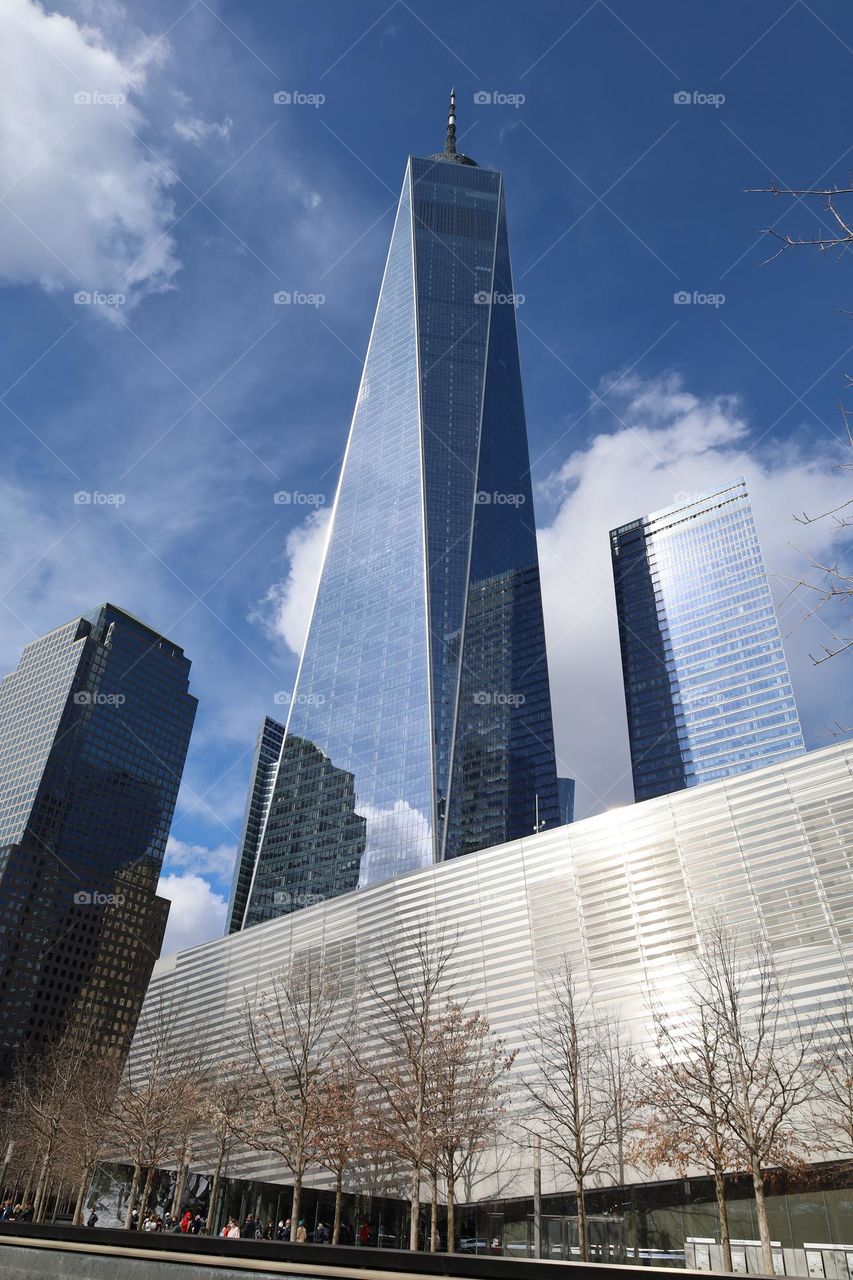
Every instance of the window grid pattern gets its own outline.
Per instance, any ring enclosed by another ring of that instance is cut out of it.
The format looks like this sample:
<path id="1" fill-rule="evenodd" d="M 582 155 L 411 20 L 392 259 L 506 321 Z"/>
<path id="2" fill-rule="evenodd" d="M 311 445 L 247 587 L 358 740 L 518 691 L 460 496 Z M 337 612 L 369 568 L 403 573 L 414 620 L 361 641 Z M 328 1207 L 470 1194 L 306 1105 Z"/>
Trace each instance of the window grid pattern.
<path id="1" fill-rule="evenodd" d="M 805 749 L 777 619 L 745 483 L 741 478 L 730 485 L 626 525 L 610 534 L 635 793 L 638 800 L 701 782 L 732 776 L 763 764 L 792 757 Z"/>

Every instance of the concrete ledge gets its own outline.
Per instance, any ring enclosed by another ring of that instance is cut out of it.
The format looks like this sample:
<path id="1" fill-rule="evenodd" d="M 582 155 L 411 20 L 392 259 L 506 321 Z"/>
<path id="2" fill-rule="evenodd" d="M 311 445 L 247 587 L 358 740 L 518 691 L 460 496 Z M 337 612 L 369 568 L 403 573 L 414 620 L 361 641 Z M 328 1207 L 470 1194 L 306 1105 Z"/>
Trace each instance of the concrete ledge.
<path id="1" fill-rule="evenodd" d="M 412 1280 L 413 1276 L 446 1277 L 457 1280 L 557 1280 L 557 1270 L 574 1280 L 614 1280 L 632 1273 L 654 1280 L 672 1280 L 672 1269 L 451 1254 L 435 1254 L 322 1245 L 293 1245 L 277 1242 L 79 1228 L 69 1226 L 9 1223 L 0 1225 L 0 1274 L 22 1280 L 115 1280 L 119 1273 L 124 1280 L 177 1280 L 176 1268 L 181 1267 L 181 1280 L 234 1280 L 248 1275 L 274 1277 L 285 1275 L 332 1280 Z M 680 1274 L 708 1278 L 708 1272 L 687 1271 Z"/>

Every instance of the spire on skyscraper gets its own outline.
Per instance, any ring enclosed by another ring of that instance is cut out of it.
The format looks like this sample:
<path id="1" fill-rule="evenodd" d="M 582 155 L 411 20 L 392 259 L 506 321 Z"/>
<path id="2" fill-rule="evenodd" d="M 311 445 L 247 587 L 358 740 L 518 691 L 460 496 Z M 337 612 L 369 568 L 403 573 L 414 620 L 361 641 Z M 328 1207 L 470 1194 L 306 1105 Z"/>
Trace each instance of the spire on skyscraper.
<path id="1" fill-rule="evenodd" d="M 455 87 L 451 89 L 445 146 L 445 153 L 449 156 L 456 157 L 456 117 L 455 94 Z"/>
<path id="2" fill-rule="evenodd" d="M 476 162 L 469 157 L 458 152 L 456 146 L 456 102 L 455 87 L 451 89 L 444 151 L 428 157 L 433 160 L 439 160 L 476 167 Z"/>

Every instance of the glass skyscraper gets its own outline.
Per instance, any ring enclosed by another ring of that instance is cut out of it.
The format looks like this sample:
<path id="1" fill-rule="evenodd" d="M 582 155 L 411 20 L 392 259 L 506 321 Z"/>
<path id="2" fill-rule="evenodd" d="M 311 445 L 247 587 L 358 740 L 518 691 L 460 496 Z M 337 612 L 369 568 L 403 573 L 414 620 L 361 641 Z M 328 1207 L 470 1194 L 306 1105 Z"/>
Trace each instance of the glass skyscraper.
<path id="1" fill-rule="evenodd" d="M 727 777 L 799 755 L 805 748 L 780 632 L 745 482 L 743 478 L 612 530 L 610 537 L 635 797 L 639 801 L 704 782 Z"/>
<path id="2" fill-rule="evenodd" d="M 282 724 L 267 716 L 262 722 L 258 732 L 253 759 L 249 791 L 247 797 L 241 834 L 234 867 L 225 933 L 238 932 L 242 927 L 255 863 L 274 785 L 285 730 Z"/>
<path id="3" fill-rule="evenodd" d="M 15 1050 L 25 1042 L 36 1048 L 62 1032 L 73 1017 L 87 1018 L 106 1042 L 121 1046 L 129 1044 L 166 924 L 169 903 L 155 894 L 197 705 L 188 691 L 190 662 L 178 646 L 116 606 L 105 604 L 26 646 L 18 668 L 0 683 L 0 1076 L 7 1070 Z"/>
<path id="4" fill-rule="evenodd" d="M 250 889 L 244 924 L 254 924 L 302 905 L 530 833 L 560 822 L 540 584 L 502 178 L 456 151 L 454 100 L 443 153 L 408 160 L 341 475 L 319 588 L 296 682 L 274 788 Z"/>

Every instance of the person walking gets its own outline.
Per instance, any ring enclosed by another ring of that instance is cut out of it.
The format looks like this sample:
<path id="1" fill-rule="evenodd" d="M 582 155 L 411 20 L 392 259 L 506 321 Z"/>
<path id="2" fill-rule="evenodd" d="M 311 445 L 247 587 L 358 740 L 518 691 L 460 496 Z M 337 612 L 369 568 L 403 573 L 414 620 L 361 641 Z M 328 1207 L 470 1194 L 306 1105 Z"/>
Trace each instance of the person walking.
<path id="1" fill-rule="evenodd" d="M 296 1243 L 303 1244 L 307 1242 L 307 1232 L 304 1219 L 300 1219 L 298 1223 L 296 1234 Z"/>
<path id="2" fill-rule="evenodd" d="M 86 1224 L 88 1228 L 93 1228 L 96 1226 L 98 1219 L 98 1215 L 94 1208 L 93 1208 L 88 1217 Z"/>
<path id="3" fill-rule="evenodd" d="M 235 1219 L 231 1218 L 223 1231 L 223 1235 L 230 1239 L 239 1239 L 241 1234 L 239 1226 Z"/>

